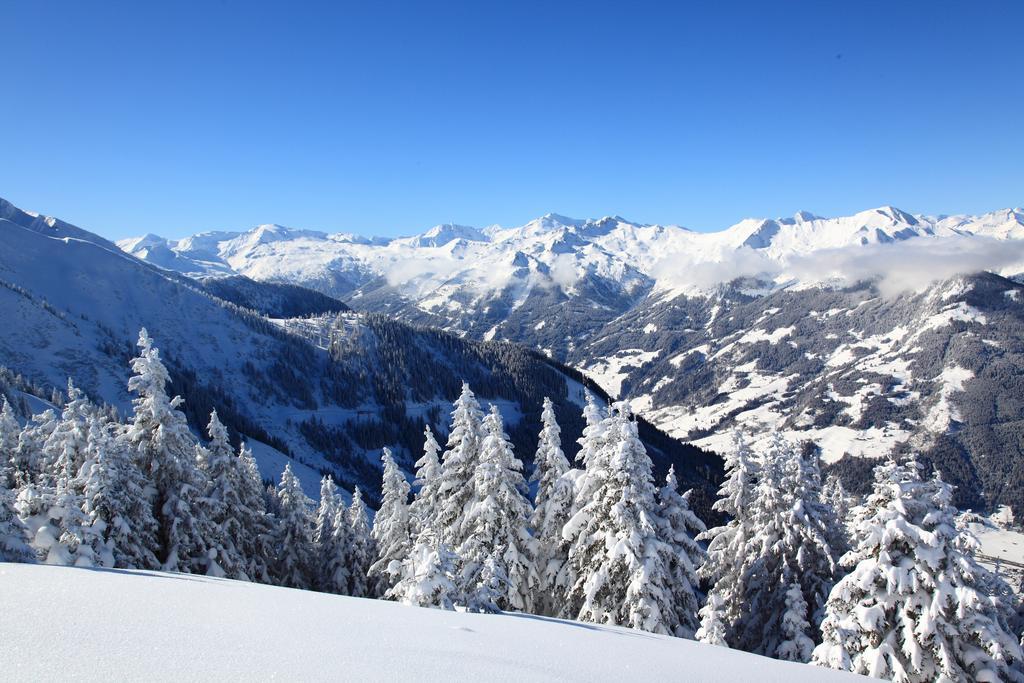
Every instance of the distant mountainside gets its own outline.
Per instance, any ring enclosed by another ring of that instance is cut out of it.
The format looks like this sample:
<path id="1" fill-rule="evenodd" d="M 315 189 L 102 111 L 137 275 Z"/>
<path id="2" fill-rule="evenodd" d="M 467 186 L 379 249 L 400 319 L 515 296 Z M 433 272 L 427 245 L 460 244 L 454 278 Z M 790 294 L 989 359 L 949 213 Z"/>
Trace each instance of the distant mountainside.
<path id="1" fill-rule="evenodd" d="M 642 225 L 617 217 L 581 221 L 551 214 L 516 228 L 439 226 L 417 237 L 383 240 L 262 226 L 246 233 L 211 233 L 163 245 L 189 265 L 176 269 L 207 277 L 230 271 L 263 281 L 300 284 L 340 298 L 356 310 L 383 312 L 407 322 L 444 328 L 475 340 L 513 340 L 581 369 L 612 395 L 632 398 L 640 412 L 661 428 L 709 447 L 725 448 L 724 431 L 738 425 L 763 434 L 775 429 L 813 441 L 853 487 L 866 482 L 867 459 L 909 449 L 921 451 L 959 485 L 960 504 L 978 507 L 1010 503 L 1024 515 L 1024 414 L 1021 347 L 1024 294 L 1014 278 L 1024 272 L 1024 210 L 1008 209 L 977 216 L 924 216 L 882 206 L 847 217 L 823 218 L 802 211 L 790 219 L 746 220 L 720 232 L 702 233 L 675 226 Z M 145 258 L 138 244 L 128 241 L 120 246 Z"/>
<path id="2" fill-rule="evenodd" d="M 549 395 L 556 403 L 568 453 L 582 428 L 581 408 L 587 390 L 604 397 L 597 385 L 585 389 L 580 375 L 537 353 L 507 342 L 477 343 L 448 333 L 418 328 L 377 315 L 346 312 L 343 303 L 297 286 L 261 283 L 234 275 L 226 279 L 197 281 L 130 256 L 102 238 L 55 219 L 36 217 L 3 203 L 0 221 L 0 320 L 0 363 L 38 386 L 63 387 L 69 375 L 85 392 L 124 411 L 131 410 L 126 378 L 140 327 L 146 326 L 171 369 L 173 390 L 187 399 L 183 407 L 194 429 L 200 429 L 214 406 L 232 431 L 262 443 L 264 477 L 277 478 L 286 456 L 321 472 L 332 472 L 347 489 L 359 484 L 374 498 L 380 484 L 380 447 L 391 446 L 407 469 L 420 454 L 424 422 L 443 435 L 462 380 L 468 381 L 483 401 L 495 401 L 504 414 L 519 456 L 530 462 L 536 444 L 542 398 Z M 686 446 L 644 424 L 645 437 L 660 472 L 672 464 L 705 496 L 712 491 L 719 462 L 714 455 Z"/>

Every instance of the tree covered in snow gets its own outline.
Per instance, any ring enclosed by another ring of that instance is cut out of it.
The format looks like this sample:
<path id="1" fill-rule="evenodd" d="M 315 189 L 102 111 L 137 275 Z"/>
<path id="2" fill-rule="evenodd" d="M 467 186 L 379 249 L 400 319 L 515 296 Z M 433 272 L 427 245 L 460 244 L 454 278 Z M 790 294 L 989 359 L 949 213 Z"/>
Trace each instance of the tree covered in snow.
<path id="1" fill-rule="evenodd" d="M 140 354 L 130 363 L 134 374 L 129 381 L 129 390 L 137 395 L 133 402 L 134 418 L 126 433 L 153 488 L 153 513 L 158 523 L 158 548 L 156 553 L 163 570 L 204 573 L 213 566 L 206 540 L 214 535 L 213 525 L 201 500 L 206 487 L 205 478 L 196 461 L 196 444 L 188 428 L 185 416 L 178 409 L 182 401 L 180 397 L 170 398 L 165 390 L 170 377 L 146 330 L 142 328 L 138 342 Z"/>
<path id="2" fill-rule="evenodd" d="M 372 593 L 368 575 L 375 553 L 374 545 L 368 517 L 360 489 L 356 487 L 353 492 L 351 505 L 348 510 L 348 519 L 350 538 L 348 559 L 349 575 L 349 594 L 356 597 L 376 597 Z"/>
<path id="3" fill-rule="evenodd" d="M 0 408 L 0 488 L 11 489 L 16 486 L 16 465 L 15 461 L 20 433 L 21 430 L 13 409 L 5 397 L 0 397 L 2 404 Z"/>
<path id="4" fill-rule="evenodd" d="M 781 620 L 781 641 L 776 650 L 777 658 L 785 660 L 799 662 L 806 662 L 810 660 L 814 647 L 814 641 L 807 635 L 810 631 L 810 624 L 808 620 L 808 606 L 804 596 L 803 591 L 798 583 L 792 582 L 785 590 L 785 597 L 784 610 Z"/>
<path id="5" fill-rule="evenodd" d="M 27 530 L 15 510 L 13 492 L 0 484 L 0 562 L 33 562 L 36 558 L 35 554 L 28 542 Z"/>
<path id="6" fill-rule="evenodd" d="M 483 415 L 475 396 L 465 382 L 460 395 L 454 404 L 451 427 L 446 449 L 443 455 L 440 479 L 436 494 L 435 507 L 432 522 L 442 541 L 453 548 L 459 547 L 465 539 L 464 512 L 473 490 L 472 481 L 479 458 L 481 444 L 484 438 Z"/>
<path id="7" fill-rule="evenodd" d="M 850 542 L 849 527 L 851 523 L 851 498 L 845 489 L 840 478 L 833 474 L 827 477 L 822 487 L 822 501 L 831 508 L 833 518 L 837 521 L 829 536 L 829 541 L 833 551 L 833 556 L 837 560 L 849 550 Z"/>
<path id="8" fill-rule="evenodd" d="M 706 559 L 699 571 L 700 578 L 712 585 L 705 605 L 699 613 L 702 625 L 695 637 L 703 642 L 733 645 L 729 637 L 730 626 L 739 620 L 745 597 L 746 581 L 749 559 L 745 557 L 752 534 L 751 517 L 758 466 L 748 445 L 739 433 L 734 433 L 732 447 L 724 453 L 725 477 L 712 508 L 731 518 L 726 524 L 708 530 L 700 535 L 697 539 L 707 541 Z"/>
<path id="9" fill-rule="evenodd" d="M 456 603 L 460 601 L 462 596 L 454 581 L 457 558 L 447 545 L 442 542 L 436 532 L 428 528 L 419 533 L 409 553 L 403 560 L 401 574 L 397 583 L 386 593 L 385 597 L 408 605 L 453 610 Z"/>
<path id="10" fill-rule="evenodd" d="M 240 473 L 239 490 L 239 534 L 235 542 L 246 562 L 246 573 L 250 580 L 267 583 L 271 581 L 271 568 L 275 555 L 272 540 L 275 519 L 267 512 L 265 498 L 266 492 L 254 457 L 250 448 L 242 443 L 238 456 L 238 464 Z"/>
<path id="11" fill-rule="evenodd" d="M 527 495 L 527 486 L 522 474 L 522 462 L 515 456 L 498 409 L 493 404 L 483 424 L 486 435 L 482 441 L 479 459 L 471 484 L 471 495 L 464 514 L 464 543 L 456 550 L 461 562 L 460 581 L 471 609 L 533 611 L 533 599 L 538 581 L 534 561 L 534 542 L 528 527 L 532 510 Z"/>
<path id="12" fill-rule="evenodd" d="M 585 505 L 593 502 L 598 491 L 609 475 L 608 439 L 612 422 L 597 404 L 595 396 L 588 392 L 586 405 L 583 412 L 585 426 L 578 442 L 580 448 L 575 459 L 582 469 L 566 471 L 565 475 L 572 483 L 572 502 L 566 522 L 562 529 L 562 546 L 560 550 L 566 560 L 554 578 L 552 589 L 561 599 L 560 617 L 575 619 L 583 607 L 581 591 L 576 590 L 580 578 L 578 571 L 586 564 L 581 557 L 583 539 L 578 537 L 579 527 L 569 524 L 575 519 L 581 523 L 584 518 L 578 516 Z M 575 546 L 576 560 L 570 554 Z"/>
<path id="13" fill-rule="evenodd" d="M 237 543 L 244 538 L 243 521 L 246 515 L 242 500 L 242 475 L 241 464 L 230 443 L 227 430 L 214 410 L 211 414 L 207 430 L 210 440 L 206 447 L 199 449 L 199 464 L 205 475 L 206 489 L 203 500 L 208 515 L 212 523 L 212 534 L 206 538 L 212 567 L 217 569 L 208 573 L 239 579 L 248 579 L 247 564 L 243 549 Z"/>
<path id="14" fill-rule="evenodd" d="M 346 507 L 331 476 L 324 476 L 321 481 L 320 499 L 318 504 L 313 535 L 313 541 L 317 556 L 317 585 L 319 590 L 332 593 L 347 594 L 350 585 L 349 558 L 349 527 Z"/>
<path id="15" fill-rule="evenodd" d="M 18 436 L 18 443 L 12 459 L 17 486 L 32 483 L 38 483 L 51 486 L 53 482 L 49 465 L 44 454 L 45 443 L 57 427 L 58 421 L 53 410 L 48 409 L 31 417 Z"/>
<path id="16" fill-rule="evenodd" d="M 77 474 L 85 462 L 90 418 L 93 412 L 91 404 L 69 378 L 67 388 L 67 396 L 60 417 L 42 445 L 43 452 L 40 467 L 43 478 L 39 479 L 40 483 L 53 484 L 59 472 L 70 476 L 69 483 L 73 488 L 79 483 L 76 479 Z"/>
<path id="17" fill-rule="evenodd" d="M 534 468 L 530 481 L 537 484 L 534 510 L 530 521 L 536 540 L 536 552 L 535 565 L 537 570 L 538 582 L 534 600 L 535 609 L 546 615 L 556 615 L 565 588 L 558 585 L 558 578 L 566 562 L 566 546 L 562 537 L 562 530 L 571 513 L 574 500 L 574 479 L 568 476 L 570 465 L 561 447 L 560 429 L 556 419 L 553 404 L 549 398 L 545 398 L 542 413 L 542 428 L 534 461 Z"/>
<path id="18" fill-rule="evenodd" d="M 582 605 L 578 617 L 582 621 L 616 624 L 658 633 L 673 634 L 680 626 L 672 581 L 673 549 L 658 535 L 663 523 L 659 515 L 652 475 L 652 464 L 638 435 L 636 422 L 630 419 L 628 404 L 615 405 L 606 422 L 604 449 L 608 452 L 598 459 L 591 454 L 591 463 L 599 459 L 607 468 L 607 474 L 593 495 L 566 525 L 566 533 L 575 540 L 569 550 L 569 562 L 573 565 L 576 581 L 571 590 L 572 597 Z"/>
<path id="19" fill-rule="evenodd" d="M 792 642 L 805 642 L 794 633 L 787 636 L 783 621 L 787 614 L 788 590 L 796 584 L 804 599 L 806 632 L 803 636 L 813 641 L 818 635 L 814 625 L 831 588 L 835 567 L 828 536 L 835 523 L 830 509 L 821 502 L 820 474 L 813 456 L 804 457 L 796 446 L 774 437 L 762 455 L 753 498 L 741 504 L 733 503 L 739 514 L 735 519 L 737 530 L 727 551 L 736 553 L 731 559 L 733 566 L 725 571 L 711 590 L 722 599 L 728 611 L 726 639 L 732 647 L 770 656 L 778 656 L 786 638 L 785 652 L 790 656 L 802 650 L 793 648 Z M 717 561 L 729 563 L 728 554 L 719 554 Z M 798 621 L 791 619 L 787 627 L 791 630 Z M 714 553 L 722 549 L 712 541 Z"/>
<path id="20" fill-rule="evenodd" d="M 659 533 L 672 552 L 670 569 L 677 625 L 673 634 L 691 639 L 699 627 L 698 612 L 700 606 L 698 570 L 704 561 L 704 552 L 694 539 L 706 530 L 705 524 L 690 509 L 687 496 L 679 495 L 674 466 L 670 466 L 665 483 L 658 495 L 660 524 Z"/>
<path id="21" fill-rule="evenodd" d="M 906 683 L 930 681 L 1024 681 L 1021 665 L 1023 657 L 1017 635 L 1010 632 L 1005 620 L 1005 611 L 988 589 L 992 580 L 987 570 L 976 562 L 977 540 L 967 532 L 956 528 L 956 510 L 951 504 L 953 489 L 938 477 L 923 481 L 916 461 L 903 464 L 890 461 L 876 467 L 874 488 L 858 512 L 853 548 L 841 561 L 852 570 L 831 591 L 822 625 L 823 641 L 814 651 L 813 663 Z"/>
<path id="22" fill-rule="evenodd" d="M 303 492 L 298 478 L 292 473 L 291 463 L 287 463 L 276 490 L 276 499 L 278 503 L 277 522 L 271 533 L 271 544 L 275 551 L 271 571 L 277 584 L 297 588 L 310 588 L 317 577 L 317 562 L 312 540 L 313 524 L 310 511 L 312 502 Z"/>
<path id="23" fill-rule="evenodd" d="M 80 475 L 83 482 L 83 510 L 89 518 L 91 525 L 109 547 L 113 557 L 113 567 L 126 568 L 155 569 L 161 567 L 156 555 L 158 526 L 153 514 L 147 480 L 135 461 L 131 447 L 111 426 L 100 419 L 94 417 L 90 423 L 86 459 Z"/>
<path id="24" fill-rule="evenodd" d="M 377 552 L 375 560 L 369 569 L 369 574 L 375 585 L 372 587 L 374 595 L 383 595 L 400 577 L 402 559 L 409 553 L 411 545 L 410 518 L 408 498 L 411 486 L 395 461 L 390 450 L 385 447 L 382 454 L 383 467 L 382 496 L 381 505 L 375 516 L 371 534 Z"/>
<path id="25" fill-rule="evenodd" d="M 410 533 L 413 538 L 422 531 L 432 525 L 432 519 L 437 506 L 437 496 L 440 485 L 441 467 L 439 456 L 441 449 L 435 438 L 429 424 L 424 429 L 424 438 L 423 455 L 415 464 L 416 470 L 413 484 L 417 489 L 414 499 L 410 505 Z"/>

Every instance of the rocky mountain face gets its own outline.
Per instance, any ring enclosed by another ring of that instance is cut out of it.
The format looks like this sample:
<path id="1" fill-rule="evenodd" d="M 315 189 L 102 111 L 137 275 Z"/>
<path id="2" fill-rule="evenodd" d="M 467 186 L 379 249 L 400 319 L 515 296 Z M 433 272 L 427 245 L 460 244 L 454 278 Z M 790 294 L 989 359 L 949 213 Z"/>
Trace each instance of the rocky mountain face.
<path id="1" fill-rule="evenodd" d="M 681 227 L 636 224 L 617 217 L 582 222 L 552 214 L 516 228 L 439 226 L 417 237 L 381 240 L 262 226 L 246 233 L 200 236 L 165 246 L 198 264 L 182 271 L 207 278 L 227 269 L 259 280 L 298 283 L 343 299 L 355 310 L 383 312 L 407 322 L 444 328 L 473 339 L 515 341 L 582 370 L 612 395 L 630 398 L 643 415 L 673 435 L 710 448 L 727 448 L 727 430 L 737 426 L 762 435 L 776 429 L 815 443 L 831 466 L 848 474 L 852 487 L 862 483 L 871 460 L 892 452 L 919 451 L 960 486 L 961 503 L 977 507 L 1011 503 L 1024 513 L 1022 488 L 1021 337 L 1022 294 L 1013 277 L 1024 272 L 1024 212 L 1017 208 L 976 216 L 924 216 L 884 206 L 846 217 L 824 218 L 803 212 L 786 219 L 746 220 L 720 232 L 694 232 Z"/>

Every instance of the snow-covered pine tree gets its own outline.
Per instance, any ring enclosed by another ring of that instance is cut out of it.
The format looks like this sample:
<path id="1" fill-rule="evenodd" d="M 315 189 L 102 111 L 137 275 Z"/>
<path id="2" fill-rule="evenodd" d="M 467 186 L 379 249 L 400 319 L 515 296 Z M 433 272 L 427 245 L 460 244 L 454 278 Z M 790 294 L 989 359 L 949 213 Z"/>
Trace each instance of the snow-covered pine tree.
<path id="1" fill-rule="evenodd" d="M 318 589 L 324 592 L 344 594 L 349 590 L 348 545 L 348 522 L 344 515 L 339 516 L 339 510 L 345 511 L 345 505 L 338 493 L 338 489 L 331 476 L 325 475 L 321 481 L 321 492 L 315 522 L 313 541 L 317 554 L 317 581 Z"/>
<path id="2" fill-rule="evenodd" d="M 15 473 L 15 460 L 21 428 L 11 406 L 5 396 L 0 396 L 2 400 L 2 408 L 0 408 L 0 487 L 9 490 L 14 488 L 16 484 Z"/>
<path id="3" fill-rule="evenodd" d="M 571 513 L 574 499 L 574 480 L 567 475 L 571 467 L 562 450 L 560 432 L 551 400 L 545 397 L 541 418 L 542 426 L 530 481 L 537 484 L 534 511 L 530 521 L 537 543 L 535 564 L 538 576 L 538 584 L 534 599 L 534 608 L 542 614 L 553 616 L 557 614 L 565 588 L 558 585 L 557 579 L 565 564 L 567 547 L 562 537 L 562 530 Z"/>
<path id="4" fill-rule="evenodd" d="M 803 595 L 807 611 L 808 632 L 804 635 L 813 641 L 818 635 L 816 625 L 832 585 L 835 567 L 828 537 L 835 525 L 830 508 L 821 503 L 820 476 L 814 456 L 804 458 L 797 447 L 775 435 L 761 457 L 762 467 L 755 500 L 749 508 L 750 537 L 740 557 L 744 559 L 743 591 L 739 608 L 740 616 L 731 625 L 729 641 L 733 647 L 770 656 L 778 655 L 784 630 L 782 620 L 787 611 L 787 590 L 792 583 L 798 584 Z"/>
<path id="5" fill-rule="evenodd" d="M 802 592 L 806 608 L 807 638 L 813 640 L 817 635 L 815 615 L 819 615 L 832 584 L 835 567 L 827 536 L 835 524 L 829 507 L 821 503 L 820 474 L 813 456 L 805 458 L 795 446 L 776 436 L 761 457 L 762 465 L 754 499 L 746 506 L 744 516 L 737 519 L 746 526 L 745 542 L 735 546 L 734 567 L 729 577 L 733 590 L 728 593 L 718 592 L 732 616 L 727 622 L 727 639 L 732 647 L 770 656 L 777 656 L 784 636 L 783 618 L 787 611 L 787 589 L 796 582 Z M 787 645 L 786 652 L 791 654 L 796 651 Z M 791 633 L 790 641 L 800 640 Z M 720 591 L 717 583 L 712 592 Z M 790 629 L 798 622 L 790 621 Z"/>
<path id="6" fill-rule="evenodd" d="M 112 554 L 113 566 L 121 568 L 156 569 L 161 567 L 153 551 L 157 548 L 157 525 L 147 491 L 148 482 L 134 460 L 131 446 L 112 425 L 95 416 L 90 419 L 86 460 L 80 474 L 83 484 L 83 510 L 88 517 L 91 525 L 101 537 Z"/>
<path id="7" fill-rule="evenodd" d="M 659 530 L 662 538 L 672 550 L 672 562 L 670 566 L 678 626 L 674 635 L 691 639 L 699 627 L 698 612 L 701 603 L 698 596 L 699 582 L 697 573 L 704 560 L 704 552 L 694 539 L 706 530 L 705 524 L 690 509 L 687 496 L 679 495 L 674 466 L 670 466 L 665 485 L 658 491 L 659 517 L 662 523 Z"/>
<path id="8" fill-rule="evenodd" d="M 829 541 L 833 551 L 833 556 L 836 561 L 850 549 L 850 537 L 849 528 L 851 521 L 851 499 L 838 475 L 831 474 L 826 479 L 822 487 L 822 501 L 832 509 L 832 517 L 837 521 L 829 536 Z"/>
<path id="9" fill-rule="evenodd" d="M 555 600 L 562 602 L 558 608 L 558 615 L 564 618 L 575 619 L 582 608 L 581 593 L 574 589 L 580 579 L 576 571 L 582 564 L 570 560 L 570 551 L 575 545 L 577 554 L 581 552 L 580 544 L 584 540 L 578 537 L 584 517 L 578 517 L 583 506 L 593 501 L 597 491 L 602 486 L 609 475 L 609 430 L 612 423 L 607 413 L 600 408 L 594 395 L 588 391 L 583 415 L 586 425 L 578 442 L 580 448 L 574 460 L 584 469 L 571 469 L 563 475 L 572 485 L 572 504 L 561 532 L 562 544 L 559 553 L 567 559 L 555 575 L 551 588 Z M 577 525 L 570 525 L 575 518 Z"/>
<path id="10" fill-rule="evenodd" d="M 0 484 L 0 562 L 33 562 L 37 559 L 35 553 L 29 545 L 27 531 L 25 527 L 15 510 L 13 492 Z"/>
<path id="11" fill-rule="evenodd" d="M 415 463 L 416 469 L 416 475 L 413 483 L 417 490 L 413 501 L 410 505 L 410 525 L 411 539 L 432 525 L 432 521 L 437 509 L 437 496 L 440 485 L 441 465 L 438 455 L 441 449 L 435 438 L 429 424 L 424 429 L 424 455 Z"/>
<path id="12" fill-rule="evenodd" d="M 350 573 L 349 582 L 349 595 L 357 597 L 377 597 L 372 594 L 368 574 L 369 569 L 374 557 L 375 551 L 368 518 L 360 489 L 356 486 L 353 492 L 351 505 L 348 510 L 348 519 L 350 536 L 348 562 Z"/>
<path id="13" fill-rule="evenodd" d="M 473 393 L 467 384 L 463 383 L 461 394 L 455 402 L 447 447 L 443 455 L 441 473 L 436 496 L 436 510 L 432 517 L 432 523 L 440 535 L 441 541 L 453 548 L 458 548 L 465 539 L 464 522 L 464 511 L 472 491 L 472 479 L 479 459 L 480 447 L 484 437 L 482 422 L 483 414 Z"/>
<path id="14" fill-rule="evenodd" d="M 779 659 L 797 662 L 805 662 L 809 661 L 814 648 L 814 641 L 807 635 L 811 630 L 808 620 L 808 606 L 799 583 L 793 581 L 785 590 L 785 610 L 781 619 L 781 629 L 782 641 L 777 648 L 776 654 Z"/>
<path id="15" fill-rule="evenodd" d="M 309 589 L 317 577 L 316 555 L 312 541 L 313 523 L 310 511 L 312 502 L 303 492 L 299 481 L 293 473 L 289 461 L 284 470 L 276 491 L 278 506 L 277 523 L 272 532 L 271 543 L 275 553 L 271 572 L 277 584 L 289 587 Z"/>
<path id="16" fill-rule="evenodd" d="M 44 445 L 49 437 L 57 427 L 58 421 L 54 411 L 49 409 L 41 413 L 32 416 L 19 434 L 17 447 L 14 453 L 13 461 L 16 483 L 19 487 L 29 483 L 41 483 L 53 485 L 52 477 L 48 478 L 43 474 L 49 469 L 44 453 Z"/>
<path id="17" fill-rule="evenodd" d="M 156 554 L 164 571 L 204 573 L 212 566 L 206 539 L 213 535 L 213 526 L 200 499 L 206 489 L 205 476 L 198 466 L 195 455 L 196 443 L 188 428 L 186 417 L 177 409 L 183 400 L 179 397 L 170 398 L 166 392 L 169 374 L 144 327 L 137 342 L 141 353 L 130 363 L 134 374 L 129 381 L 129 389 L 138 396 L 133 400 L 134 417 L 126 433 L 153 488 L 153 514 L 157 521 L 159 546 Z"/>
<path id="18" fill-rule="evenodd" d="M 95 412 L 94 407 L 69 378 L 67 386 L 67 398 L 64 403 L 61 415 L 54 429 L 44 441 L 39 483 L 53 484 L 59 476 L 70 474 L 69 485 L 75 490 L 80 491 L 79 481 L 77 475 L 85 461 L 88 442 L 89 419 L 91 414 Z"/>
<path id="19" fill-rule="evenodd" d="M 730 517 L 729 521 L 724 525 L 710 529 L 700 535 L 697 540 L 708 542 L 705 562 L 698 571 L 698 577 L 712 585 L 705 605 L 700 611 L 701 627 L 694 636 L 700 641 L 722 645 L 732 645 L 729 634 L 730 625 L 739 620 L 746 593 L 747 545 L 751 537 L 750 518 L 758 467 L 746 441 L 738 431 L 732 434 L 732 446 L 724 452 L 725 477 L 712 508 Z"/>
<path id="20" fill-rule="evenodd" d="M 436 532 L 428 527 L 419 533 L 408 556 L 402 561 L 402 571 L 399 581 L 385 594 L 386 598 L 408 605 L 453 610 L 455 605 L 462 597 L 454 581 L 457 557 L 440 539 Z"/>
<path id="21" fill-rule="evenodd" d="M 532 510 L 527 495 L 527 486 L 522 474 L 522 463 L 513 453 L 513 448 L 504 429 L 502 416 L 493 404 L 484 422 L 485 437 L 481 445 L 481 452 L 471 485 L 473 490 L 464 515 L 464 542 L 456 551 L 461 560 L 460 581 L 469 608 L 482 611 L 500 610 L 533 611 L 533 599 L 538 581 L 534 561 L 534 541 L 528 528 Z"/>
<path id="22" fill-rule="evenodd" d="M 410 516 L 408 499 L 411 486 L 394 460 L 391 451 L 385 447 L 382 454 L 383 470 L 381 505 L 375 516 L 371 534 L 376 548 L 376 559 L 369 568 L 369 574 L 373 584 L 371 588 L 374 595 L 383 596 L 397 581 L 401 574 L 401 563 L 410 551 L 412 543 L 410 532 Z"/>
<path id="23" fill-rule="evenodd" d="M 858 512 L 854 548 L 841 561 L 853 570 L 835 585 L 829 598 L 822 627 L 823 641 L 814 651 L 814 664 L 910 683 L 929 681 L 1023 681 L 1022 652 L 1017 637 L 1008 630 L 1003 609 L 988 592 L 988 571 L 975 561 L 977 542 L 968 532 L 956 529 L 951 487 L 937 476 L 930 481 L 922 480 L 916 460 L 902 465 L 891 461 L 876 467 L 874 489 Z"/>
<path id="24" fill-rule="evenodd" d="M 657 633 L 674 634 L 680 626 L 672 583 L 673 550 L 658 535 L 663 523 L 659 516 L 652 474 L 652 464 L 638 435 L 636 422 L 630 418 L 628 403 L 615 405 L 607 422 L 605 447 L 611 452 L 603 459 L 609 471 L 594 495 L 569 522 L 566 528 L 575 540 L 569 552 L 569 562 L 573 565 L 576 578 L 570 598 L 582 604 L 578 620 L 616 624 Z"/>
<path id="25" fill-rule="evenodd" d="M 241 497 L 242 481 L 241 464 L 230 443 L 227 428 L 220 422 L 217 412 L 213 409 L 207 429 L 210 440 L 208 446 L 199 449 L 199 464 L 205 475 L 207 486 L 203 501 L 206 511 L 213 523 L 210 535 L 206 539 L 212 561 L 207 573 L 236 579 L 249 580 L 247 561 L 237 544 L 244 536 L 243 521 L 245 514 Z"/>
<path id="26" fill-rule="evenodd" d="M 266 492 L 252 451 L 243 443 L 240 448 L 238 457 L 241 476 L 239 494 L 241 520 L 239 536 L 236 540 L 236 544 L 246 562 L 246 573 L 251 580 L 263 583 L 272 583 L 270 568 L 275 554 L 272 544 L 272 535 L 275 519 L 267 513 L 265 499 Z"/>

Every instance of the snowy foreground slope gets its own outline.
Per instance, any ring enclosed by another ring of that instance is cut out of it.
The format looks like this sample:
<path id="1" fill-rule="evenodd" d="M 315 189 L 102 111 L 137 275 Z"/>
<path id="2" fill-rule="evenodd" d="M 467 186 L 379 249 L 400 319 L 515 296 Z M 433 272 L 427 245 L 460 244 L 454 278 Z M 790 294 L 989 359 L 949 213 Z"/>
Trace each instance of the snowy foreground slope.
<path id="1" fill-rule="evenodd" d="M 850 674 L 768 659 L 737 651 L 624 629 L 510 614 L 491 615 L 456 613 L 198 576 L 122 570 L 100 570 L 0 563 L 0 662 L 0 678 L 11 680 L 82 679 L 89 680 L 232 680 L 252 679 L 319 680 L 516 680 L 777 681 L 781 682 L 856 680 Z"/>

